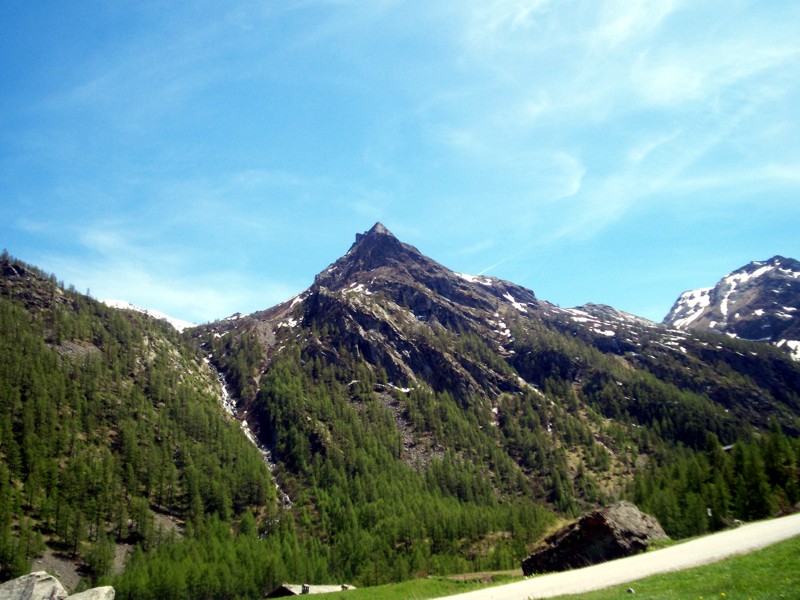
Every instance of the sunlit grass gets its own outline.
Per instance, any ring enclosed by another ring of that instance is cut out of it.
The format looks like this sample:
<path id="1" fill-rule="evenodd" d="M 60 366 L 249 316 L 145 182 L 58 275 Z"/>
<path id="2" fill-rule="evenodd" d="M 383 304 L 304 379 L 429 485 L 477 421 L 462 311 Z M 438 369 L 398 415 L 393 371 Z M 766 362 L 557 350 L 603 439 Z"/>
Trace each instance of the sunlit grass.
<path id="1" fill-rule="evenodd" d="M 443 577 L 436 577 L 412 580 L 395 584 L 390 584 L 359 589 L 343 592 L 317 595 L 313 597 L 322 599 L 327 598 L 335 598 L 341 600 L 359 600 L 363 599 L 378 600 L 422 600 L 457 594 L 520 580 L 523 578 L 506 575 L 494 575 L 491 582 L 474 581 L 458 581 Z"/>
<path id="2" fill-rule="evenodd" d="M 765 599 L 800 598 L 800 536 L 749 554 L 734 557 L 708 565 L 678 572 L 658 575 L 587 594 L 561 596 L 558 600 L 605 600 L 629 597 L 637 600 L 675 598 L 700 600 Z M 629 588 L 634 590 L 634 596 L 627 592 Z"/>

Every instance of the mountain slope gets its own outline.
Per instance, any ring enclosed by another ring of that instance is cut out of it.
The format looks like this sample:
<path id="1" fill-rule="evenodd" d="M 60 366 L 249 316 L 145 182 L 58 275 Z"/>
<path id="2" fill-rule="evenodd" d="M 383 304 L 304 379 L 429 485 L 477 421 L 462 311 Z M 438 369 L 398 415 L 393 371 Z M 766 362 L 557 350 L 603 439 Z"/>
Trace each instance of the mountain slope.
<path id="1" fill-rule="evenodd" d="M 725 276 L 713 287 L 684 292 L 678 299 L 665 319 L 664 324 L 683 330 L 712 331 L 743 339 L 769 342 L 790 351 L 796 359 L 800 360 L 800 271 L 800 261 L 776 256 L 766 261 L 753 262 Z"/>
<path id="2" fill-rule="evenodd" d="M 502 393 L 521 393 L 544 384 L 549 375 L 573 384 L 589 372 L 615 370 L 648 373 L 679 389 L 699 393 L 750 421 L 766 424 L 770 414 L 793 414 L 798 383 L 796 368 L 760 345 L 747 345 L 744 359 L 742 342 L 676 331 L 605 306 L 591 305 L 566 310 L 536 298 L 532 291 L 495 278 L 464 275 L 447 269 L 396 238 L 379 223 L 364 235 L 360 234 L 348 252 L 315 278 L 313 286 L 292 300 L 263 312 L 208 326 L 213 333 L 248 333 L 265 348 L 253 372 L 268 370 L 271 359 L 291 342 L 306 358 L 341 364 L 340 346 L 349 350 L 356 360 L 363 361 L 373 370 L 382 370 L 396 388 L 410 388 L 418 384 L 459 397 L 478 396 L 494 405 Z M 587 362 L 614 357 L 609 367 L 583 366 L 579 357 L 566 355 L 592 353 Z M 731 368 L 743 371 L 750 380 L 734 383 L 725 379 Z M 763 401 L 772 407 L 748 406 L 747 395 L 757 397 L 767 388 Z M 554 338 L 550 348 L 537 339 L 539 335 Z M 255 397 L 255 385 L 250 386 L 243 397 Z"/>
<path id="3" fill-rule="evenodd" d="M 130 311 L 115 310 L 85 296 L 59 287 L 54 278 L 5 254 L 0 261 L 0 523 L 0 576 L 25 573 L 30 559 L 44 552 L 57 553 L 81 567 L 83 574 L 93 579 L 108 573 L 117 548 L 151 549 L 163 540 L 200 529 L 207 518 L 233 519 L 251 510 L 262 511 L 274 502 L 274 487 L 261 455 L 220 407 L 218 381 L 198 353 L 165 323 Z"/>
<path id="4" fill-rule="evenodd" d="M 307 291 L 273 308 L 200 327 L 190 332 L 234 387 L 240 399 L 239 408 L 277 461 L 276 476 L 304 521 L 330 549 L 329 564 L 347 580 L 374 581 L 370 569 L 343 549 L 343 540 L 361 539 L 373 563 L 445 570 L 490 565 L 508 565 L 547 520 L 542 513 L 525 528 L 513 523 L 542 504 L 567 515 L 624 495 L 638 469 L 679 447 L 704 450 L 710 433 L 729 445 L 776 420 L 790 433 L 800 431 L 800 368 L 777 349 L 760 344 L 673 329 L 596 304 L 566 310 L 537 298 L 531 290 L 494 278 L 460 274 L 440 265 L 378 225 L 358 236 L 348 252 L 317 276 Z M 389 578 L 401 576 L 405 567 L 388 568 Z M 693 502 L 695 523 L 706 518 Z"/>

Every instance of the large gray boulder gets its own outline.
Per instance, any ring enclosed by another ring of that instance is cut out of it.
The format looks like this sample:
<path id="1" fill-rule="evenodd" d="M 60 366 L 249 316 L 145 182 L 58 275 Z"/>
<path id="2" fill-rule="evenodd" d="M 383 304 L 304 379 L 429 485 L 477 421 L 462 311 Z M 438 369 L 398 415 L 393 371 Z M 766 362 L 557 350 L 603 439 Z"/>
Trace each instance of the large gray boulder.
<path id="1" fill-rule="evenodd" d="M 614 505 L 586 515 L 551 535 L 522 562 L 522 569 L 526 576 L 537 573 L 554 572 L 583 567 L 634 554 L 645 550 L 652 541 L 669 539 L 663 529 L 655 518 L 640 511 L 630 502 L 621 502 Z"/>
<path id="2" fill-rule="evenodd" d="M 44 571 L 38 571 L 0 584 L 0 600 L 65 600 L 69 595 L 58 580 Z"/>
<path id="3" fill-rule="evenodd" d="M 0 584 L 0 600 L 114 600 L 115 592 L 113 587 L 107 586 L 92 589 L 70 596 L 58 580 L 44 571 L 38 571 Z"/>

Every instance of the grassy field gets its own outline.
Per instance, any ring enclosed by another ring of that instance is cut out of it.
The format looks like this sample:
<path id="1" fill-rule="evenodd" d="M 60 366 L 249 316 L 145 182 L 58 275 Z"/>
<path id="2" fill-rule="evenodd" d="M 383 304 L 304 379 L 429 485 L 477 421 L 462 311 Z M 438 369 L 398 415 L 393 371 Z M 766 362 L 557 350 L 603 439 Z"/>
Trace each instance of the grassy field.
<path id="1" fill-rule="evenodd" d="M 507 575 L 494 575 L 491 582 L 471 579 L 463 581 L 442 577 L 435 577 L 412 580 L 400 583 L 383 585 L 336 593 L 314 595 L 321 600 L 328 598 L 342 600 L 422 600 L 461 593 L 520 580 L 522 577 L 514 577 Z"/>
<path id="2" fill-rule="evenodd" d="M 800 598 L 800 536 L 752 553 L 724 560 L 716 563 L 679 572 L 654 576 L 630 583 L 587 594 L 559 597 L 559 600 L 605 600 L 626 598 L 645 599 L 672 599 L 719 600 Z M 421 600 L 460 593 L 519 580 L 507 575 L 494 576 L 494 583 L 482 583 L 478 581 L 456 581 L 444 578 L 421 579 L 345 592 L 315 596 L 319 598 L 336 598 L 343 600 L 373 599 L 378 600 Z M 629 587 L 635 591 L 634 596 L 627 592 Z"/>

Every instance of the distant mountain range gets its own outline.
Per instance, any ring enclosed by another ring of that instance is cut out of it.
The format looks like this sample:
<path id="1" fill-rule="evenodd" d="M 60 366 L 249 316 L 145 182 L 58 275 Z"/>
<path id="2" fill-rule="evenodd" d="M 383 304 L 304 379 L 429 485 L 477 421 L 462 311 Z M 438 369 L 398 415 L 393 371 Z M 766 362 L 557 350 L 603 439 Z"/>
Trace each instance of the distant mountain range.
<path id="1" fill-rule="evenodd" d="M 770 416 L 783 413 L 778 404 L 793 400 L 800 385 L 795 373 L 787 380 L 772 373 L 783 352 L 767 352 L 765 345 L 747 345 L 746 351 L 730 336 L 706 335 L 704 331 L 734 333 L 728 329 L 747 322 L 763 333 L 757 337 L 737 328 L 737 338 L 765 339 L 768 322 L 770 338 L 785 351 L 795 347 L 788 328 L 777 328 L 792 320 L 797 298 L 789 293 L 797 288 L 797 262 L 778 258 L 765 263 L 755 263 L 727 277 L 708 297 L 707 306 L 701 306 L 703 296 L 683 295 L 663 325 L 606 306 L 591 304 L 566 310 L 536 297 L 532 290 L 496 278 L 461 274 L 444 267 L 398 239 L 379 222 L 370 231 L 358 235 L 348 252 L 318 275 L 309 289 L 288 301 L 267 310 L 202 326 L 191 331 L 200 340 L 213 336 L 253 337 L 264 351 L 245 381 L 257 381 L 292 346 L 302 360 L 353 368 L 357 364 L 386 378 L 394 390 L 406 390 L 421 386 L 459 398 L 480 399 L 494 416 L 485 424 L 494 426 L 503 413 L 503 395 L 545 389 L 548 384 L 571 387 L 579 397 L 597 407 L 602 389 L 629 415 L 647 422 L 654 417 L 629 414 L 641 401 L 617 373 L 646 373 L 677 389 L 695 393 L 750 423 L 766 423 Z M 746 392 L 724 375 L 731 368 L 744 372 L 759 389 Z M 254 397 L 255 385 L 241 394 L 246 405 Z M 795 371 L 797 366 L 782 365 L 779 370 Z M 221 357 L 219 367 L 226 370 L 225 359 Z"/>
<path id="2" fill-rule="evenodd" d="M 800 360 L 800 263 L 793 259 L 776 256 L 766 261 L 754 261 L 725 276 L 714 286 L 687 291 L 681 294 L 663 321 L 663 325 L 680 330 L 713 332 L 750 341 L 768 342 L 786 351 L 796 360 Z M 369 255 L 368 261 L 357 265 L 347 259 L 352 251 L 315 278 L 315 284 L 334 288 L 344 282 L 352 285 L 353 291 L 361 291 L 367 283 L 348 278 L 376 269 L 382 257 L 387 259 L 386 249 Z M 584 318 L 595 323 L 595 331 L 604 331 L 610 337 L 615 321 L 638 322 L 642 326 L 653 325 L 649 320 L 605 306 L 589 304 L 566 311 L 579 319 Z M 487 288 L 500 283 L 500 297 L 525 312 L 524 303 L 517 302 L 511 292 L 512 286 L 522 298 L 535 298 L 531 291 L 496 278 L 454 273 L 467 283 L 477 283 Z M 103 300 L 104 303 L 115 308 L 133 310 L 167 322 L 180 332 L 198 325 L 172 317 L 157 310 L 141 308 L 123 300 Z M 416 256 L 417 263 L 422 255 L 414 248 L 401 243 L 382 224 L 378 223 L 368 233 L 357 235 L 357 242 L 365 236 L 385 235 L 396 241 L 397 248 L 409 248 L 406 258 Z M 238 313 L 227 320 L 235 320 L 244 316 Z M 393 257 L 395 263 L 402 262 L 402 257 Z M 603 325 L 611 323 L 612 328 L 602 329 Z M 298 302 L 303 293 L 290 302 Z M 342 263 L 347 267 L 341 271 Z"/>
<path id="3" fill-rule="evenodd" d="M 793 259 L 776 256 L 768 260 L 752 262 L 723 277 L 715 286 L 683 292 L 663 322 L 667 325 L 684 330 L 717 332 L 733 337 L 756 341 L 769 342 L 792 353 L 795 359 L 800 359 L 800 262 Z"/>

